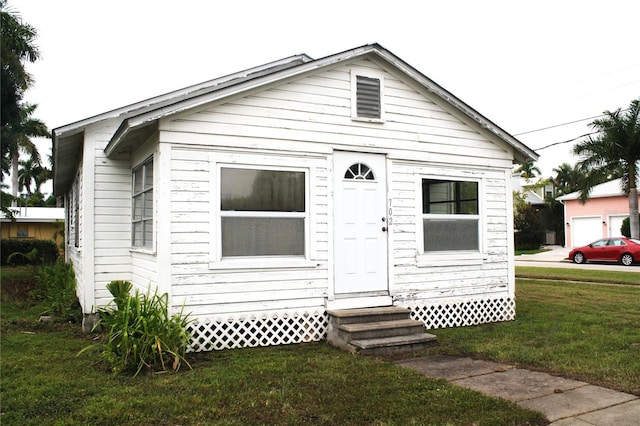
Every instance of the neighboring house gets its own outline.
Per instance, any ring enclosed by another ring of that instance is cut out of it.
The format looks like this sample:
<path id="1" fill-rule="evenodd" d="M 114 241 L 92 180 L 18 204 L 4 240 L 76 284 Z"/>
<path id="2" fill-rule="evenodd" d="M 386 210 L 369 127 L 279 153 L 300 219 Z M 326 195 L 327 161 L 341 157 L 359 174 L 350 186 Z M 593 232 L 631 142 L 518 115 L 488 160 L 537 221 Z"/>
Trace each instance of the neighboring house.
<path id="1" fill-rule="evenodd" d="M 622 192 L 619 178 L 593 187 L 586 202 L 582 204 L 579 199 L 581 192 L 576 192 L 556 198 L 564 204 L 565 218 L 565 231 L 566 247 L 579 247 L 604 237 L 617 237 L 622 235 L 620 230 L 623 220 L 629 216 L 629 197 Z"/>
<path id="2" fill-rule="evenodd" d="M 48 239 L 54 240 L 59 247 L 63 241 L 63 235 L 61 225 L 65 219 L 65 215 L 64 208 L 30 207 L 17 207 L 12 209 L 15 221 L 8 219 L 2 214 L 0 217 L 2 239 L 16 238 L 49 240 Z"/>
<path id="3" fill-rule="evenodd" d="M 543 224 L 545 228 L 545 239 L 544 244 L 550 245 L 561 244 L 563 243 L 557 239 L 563 239 L 563 236 L 557 234 L 555 229 L 562 228 L 562 224 L 558 222 L 549 211 L 549 206 L 546 200 L 554 197 L 555 193 L 555 186 L 545 180 L 534 183 L 526 182 L 528 181 L 515 173 L 512 177 L 512 183 L 514 190 L 524 195 L 524 201 L 535 208 L 541 216 Z"/>
<path id="4" fill-rule="evenodd" d="M 111 300 L 105 285 L 112 280 L 130 280 L 141 292 L 151 288 L 169 295 L 172 310 L 191 314 L 194 351 L 321 340 L 326 334 L 328 309 L 397 305 L 406 307 L 429 328 L 458 326 L 513 319 L 515 315 L 511 169 L 513 164 L 537 160 L 536 153 L 383 47 L 374 43 L 316 60 L 302 54 L 163 95 L 54 129 L 54 194 L 65 197 L 69 224 L 67 258 L 75 264 L 80 302 L 86 316 Z"/>

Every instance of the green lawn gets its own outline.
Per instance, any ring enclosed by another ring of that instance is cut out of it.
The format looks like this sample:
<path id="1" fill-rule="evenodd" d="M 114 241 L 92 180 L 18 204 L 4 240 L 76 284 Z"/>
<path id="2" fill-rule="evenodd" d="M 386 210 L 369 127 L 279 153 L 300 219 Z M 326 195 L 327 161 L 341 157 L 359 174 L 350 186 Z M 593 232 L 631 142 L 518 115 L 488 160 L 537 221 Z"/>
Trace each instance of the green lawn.
<path id="1" fill-rule="evenodd" d="M 573 283 L 517 279 L 516 286 L 516 321 L 453 329 L 434 330 L 440 344 L 430 352 L 488 359 L 584 381 L 610 388 L 640 395 L 640 287 Z M 592 272 L 591 281 L 603 279 L 600 274 Z"/>
<path id="2" fill-rule="evenodd" d="M 135 378 L 108 373 L 95 354 L 76 357 L 77 352 L 91 341 L 80 333 L 76 324 L 39 324 L 30 318 L 38 316 L 38 306 L 12 306 L 2 303 L 2 407 L 1 424 L 6 425 L 122 425 L 291 425 L 308 424 L 331 425 L 472 425 L 542 425 L 547 423 L 540 414 L 522 409 L 514 404 L 451 385 L 444 381 L 429 379 L 414 371 L 396 366 L 388 362 L 353 355 L 321 343 L 222 351 L 192 355 L 189 360 L 194 369 L 152 376 L 141 375 Z"/>
<path id="3" fill-rule="evenodd" d="M 11 425 L 213 424 L 226 425 L 256 424 L 391 425 L 420 424 L 447 425 L 503 425 L 546 424 L 541 415 L 521 409 L 514 404 L 490 398 L 396 366 L 389 362 L 351 355 L 322 343 L 224 351 L 189 355 L 193 370 L 133 378 L 110 374 L 94 352 L 75 356 L 93 337 L 80 334 L 79 324 L 37 322 L 38 316 L 45 308 L 36 301 L 16 302 L 12 294 L 29 294 L 4 285 L 9 271 L 3 270 L 1 321 L 2 424 Z M 510 322 L 463 328 L 435 330 L 440 343 L 438 347 L 414 356 L 442 353 L 494 360 L 573 378 L 640 395 L 640 287 L 566 283 L 518 278 L 517 283 L 517 319 Z M 590 271 L 590 281 L 612 279 L 610 272 Z"/>
<path id="4" fill-rule="evenodd" d="M 535 266 L 531 267 L 523 267 L 517 266 L 515 269 L 517 278 L 525 278 L 546 279 L 554 281 L 560 281 L 565 280 L 572 281 L 635 285 L 640 286 L 640 268 L 633 267 L 629 267 L 630 271 L 598 271 L 589 269 L 557 268 L 547 268 Z"/>

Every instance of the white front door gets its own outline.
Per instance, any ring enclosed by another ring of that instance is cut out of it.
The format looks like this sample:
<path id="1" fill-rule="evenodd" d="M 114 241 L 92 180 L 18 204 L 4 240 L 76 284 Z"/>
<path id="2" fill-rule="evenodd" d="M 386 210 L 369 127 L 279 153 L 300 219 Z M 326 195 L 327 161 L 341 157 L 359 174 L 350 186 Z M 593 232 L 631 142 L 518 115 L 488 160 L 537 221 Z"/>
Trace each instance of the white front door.
<path id="1" fill-rule="evenodd" d="M 335 152 L 333 170 L 334 180 L 334 209 L 335 219 L 334 242 L 335 264 L 334 289 L 336 296 L 347 295 L 380 294 L 388 292 L 387 259 L 387 235 L 386 180 L 386 160 L 384 155 L 346 152 Z"/>

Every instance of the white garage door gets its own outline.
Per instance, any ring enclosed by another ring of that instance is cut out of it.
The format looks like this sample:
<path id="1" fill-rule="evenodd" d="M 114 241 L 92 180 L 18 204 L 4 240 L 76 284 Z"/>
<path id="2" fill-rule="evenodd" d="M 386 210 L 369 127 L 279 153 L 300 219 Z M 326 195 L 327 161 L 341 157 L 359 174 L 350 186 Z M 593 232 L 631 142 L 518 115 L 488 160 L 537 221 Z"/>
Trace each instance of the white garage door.
<path id="1" fill-rule="evenodd" d="M 609 237 L 619 237 L 623 236 L 620 230 L 622 225 L 623 220 L 627 217 L 629 216 L 610 216 L 609 219 Z"/>
<path id="2" fill-rule="evenodd" d="M 572 247 L 578 247 L 583 246 L 603 237 L 602 228 L 602 219 L 599 217 L 592 217 L 572 218 L 571 229 Z"/>

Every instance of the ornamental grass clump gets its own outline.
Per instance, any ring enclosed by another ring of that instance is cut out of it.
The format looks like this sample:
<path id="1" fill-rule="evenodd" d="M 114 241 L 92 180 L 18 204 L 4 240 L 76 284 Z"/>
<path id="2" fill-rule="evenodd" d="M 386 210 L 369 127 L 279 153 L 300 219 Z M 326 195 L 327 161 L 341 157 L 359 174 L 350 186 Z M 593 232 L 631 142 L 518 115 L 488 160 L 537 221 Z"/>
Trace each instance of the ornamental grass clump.
<path id="1" fill-rule="evenodd" d="M 131 295 L 132 283 L 125 281 L 113 281 L 106 286 L 115 299 L 104 308 L 98 309 L 99 320 L 95 328 L 101 328 L 106 332 L 105 341 L 97 345 L 102 348 L 102 356 L 114 372 L 128 372 L 136 376 L 143 370 L 152 373 L 156 372 L 177 371 L 183 363 L 192 368 L 185 358 L 185 354 L 190 335 L 186 327 L 191 321 L 181 312 L 170 317 L 168 307 L 168 294 L 148 293 L 144 296 L 137 290 Z M 97 346 L 93 345 L 84 349 L 80 353 Z"/>

